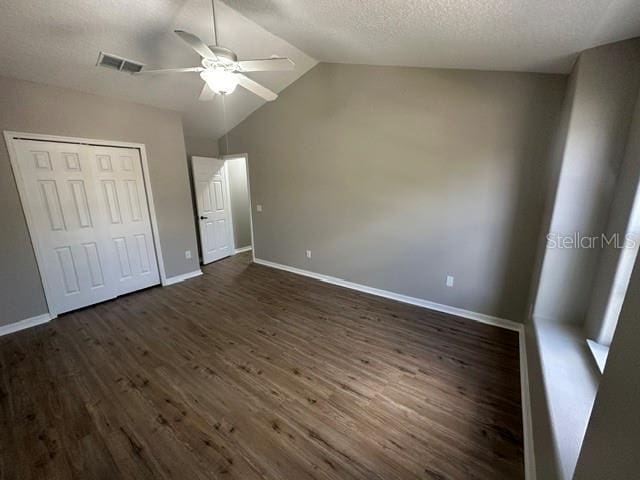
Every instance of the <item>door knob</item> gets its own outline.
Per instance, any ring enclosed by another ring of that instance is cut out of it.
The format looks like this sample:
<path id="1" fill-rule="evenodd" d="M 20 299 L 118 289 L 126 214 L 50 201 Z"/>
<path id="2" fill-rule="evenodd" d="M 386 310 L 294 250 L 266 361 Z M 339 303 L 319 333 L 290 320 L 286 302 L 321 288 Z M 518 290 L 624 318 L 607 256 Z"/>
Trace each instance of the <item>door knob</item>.
<path id="1" fill-rule="evenodd" d="M 200 219 L 203 220 L 208 219 L 208 217 L 204 216 L 200 216 Z"/>

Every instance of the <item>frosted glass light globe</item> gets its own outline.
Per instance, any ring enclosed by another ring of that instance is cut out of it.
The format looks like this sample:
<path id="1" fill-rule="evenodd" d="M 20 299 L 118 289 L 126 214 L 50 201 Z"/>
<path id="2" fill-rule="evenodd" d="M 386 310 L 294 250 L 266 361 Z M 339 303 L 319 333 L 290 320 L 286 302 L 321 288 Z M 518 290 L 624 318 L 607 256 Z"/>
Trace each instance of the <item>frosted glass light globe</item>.
<path id="1" fill-rule="evenodd" d="M 206 70 L 200 73 L 200 77 L 204 80 L 214 93 L 221 95 L 226 95 L 234 92 L 238 83 L 236 76 L 230 72 L 222 70 Z"/>

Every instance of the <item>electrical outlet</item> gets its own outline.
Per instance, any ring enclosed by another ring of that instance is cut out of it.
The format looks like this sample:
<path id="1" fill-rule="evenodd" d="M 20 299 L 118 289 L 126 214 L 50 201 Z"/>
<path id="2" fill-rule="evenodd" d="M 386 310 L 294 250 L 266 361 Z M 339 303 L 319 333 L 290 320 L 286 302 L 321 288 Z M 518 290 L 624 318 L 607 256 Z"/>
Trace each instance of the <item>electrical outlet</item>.
<path id="1" fill-rule="evenodd" d="M 449 287 L 453 287 L 454 285 L 454 277 L 450 275 L 447 275 L 446 280 L 446 286 Z"/>
<path id="2" fill-rule="evenodd" d="M 306 258 L 309 259 L 311 258 L 312 254 L 311 250 L 306 250 Z"/>
<path id="3" fill-rule="evenodd" d="M 192 257 L 191 251 L 190 250 L 186 250 L 185 253 L 185 259 L 191 259 Z"/>
<path id="4" fill-rule="evenodd" d="M 262 212 L 262 206 L 261 204 L 257 204 L 256 207 L 257 212 Z"/>

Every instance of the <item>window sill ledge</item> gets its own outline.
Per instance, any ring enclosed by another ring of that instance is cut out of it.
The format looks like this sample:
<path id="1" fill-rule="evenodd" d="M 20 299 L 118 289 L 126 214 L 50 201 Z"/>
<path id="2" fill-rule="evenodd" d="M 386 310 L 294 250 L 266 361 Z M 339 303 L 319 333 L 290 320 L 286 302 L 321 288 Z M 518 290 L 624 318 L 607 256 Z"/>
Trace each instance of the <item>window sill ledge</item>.
<path id="1" fill-rule="evenodd" d="M 592 356 L 595 361 L 599 371 L 601 375 L 604 371 L 604 370 L 609 352 L 609 347 L 589 339 L 586 340 L 586 341 Z"/>
<path id="2" fill-rule="evenodd" d="M 597 391 L 599 380 L 590 352 L 586 345 L 582 330 L 575 326 L 534 318 L 535 329 L 542 370 L 546 398 L 550 417 L 556 457 L 562 479 L 572 478 Z"/>

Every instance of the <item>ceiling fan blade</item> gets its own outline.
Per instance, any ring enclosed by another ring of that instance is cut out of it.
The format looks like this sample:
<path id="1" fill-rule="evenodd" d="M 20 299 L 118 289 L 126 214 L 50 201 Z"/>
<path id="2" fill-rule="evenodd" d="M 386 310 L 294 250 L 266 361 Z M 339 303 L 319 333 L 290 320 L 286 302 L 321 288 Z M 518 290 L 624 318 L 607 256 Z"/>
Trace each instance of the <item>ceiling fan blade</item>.
<path id="1" fill-rule="evenodd" d="M 295 69 L 295 63 L 288 58 L 273 58 L 271 59 L 247 60 L 239 61 L 238 64 L 241 70 L 245 72 L 264 71 L 289 71 Z"/>
<path id="2" fill-rule="evenodd" d="M 199 98 L 200 101 L 211 101 L 215 98 L 215 94 L 208 85 L 209 84 L 205 83 L 200 95 Z"/>
<path id="3" fill-rule="evenodd" d="M 185 42 L 195 50 L 201 57 L 216 60 L 219 59 L 204 42 L 200 38 L 195 35 L 185 31 L 179 30 L 173 31 Z"/>
<path id="4" fill-rule="evenodd" d="M 174 73 L 180 73 L 201 72 L 205 69 L 202 67 L 194 67 L 190 68 L 170 69 L 148 70 L 142 70 L 133 74 L 136 75 L 149 74 L 153 75 L 157 74 Z"/>
<path id="5" fill-rule="evenodd" d="M 235 73 L 238 80 L 238 84 L 244 88 L 266 100 L 267 101 L 272 101 L 277 99 L 278 95 L 260 84 L 249 78 L 239 73 Z"/>

